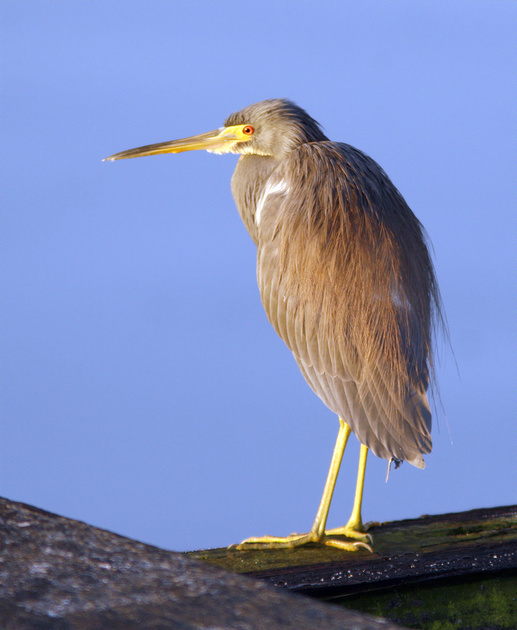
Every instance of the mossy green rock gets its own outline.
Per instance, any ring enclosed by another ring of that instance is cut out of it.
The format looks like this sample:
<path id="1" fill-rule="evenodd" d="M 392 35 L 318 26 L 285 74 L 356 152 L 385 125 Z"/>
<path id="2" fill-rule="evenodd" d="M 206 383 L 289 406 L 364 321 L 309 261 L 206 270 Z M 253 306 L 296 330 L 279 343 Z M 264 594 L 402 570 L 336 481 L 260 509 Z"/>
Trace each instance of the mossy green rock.
<path id="1" fill-rule="evenodd" d="M 200 560 L 265 580 L 277 586 L 332 600 L 350 608 L 382 616 L 408 627 L 438 630 L 453 628 L 485 630 L 517 629 L 517 506 L 507 506 L 380 524 L 369 529 L 374 539 L 374 554 L 362 549 L 354 553 L 343 552 L 333 548 L 315 545 L 289 550 L 249 550 L 221 549 L 192 552 L 192 556 Z"/>

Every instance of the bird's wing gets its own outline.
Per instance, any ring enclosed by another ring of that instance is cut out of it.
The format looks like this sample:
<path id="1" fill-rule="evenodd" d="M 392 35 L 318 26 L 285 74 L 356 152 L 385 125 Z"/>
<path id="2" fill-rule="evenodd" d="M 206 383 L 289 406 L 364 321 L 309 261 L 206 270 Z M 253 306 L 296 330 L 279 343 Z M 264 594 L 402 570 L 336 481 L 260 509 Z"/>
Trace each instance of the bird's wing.
<path id="1" fill-rule="evenodd" d="M 349 424 L 360 441 L 381 457 L 405 460 L 423 467 L 422 453 L 431 451 L 431 416 L 427 399 L 429 339 L 429 303 L 432 290 L 427 272 L 430 263 L 419 223 L 383 171 L 370 158 L 348 146 L 326 142 L 305 145 L 285 159 L 269 179 L 257 204 L 258 224 L 258 280 L 263 303 L 269 319 L 280 336 L 292 351 L 305 378 L 320 398 Z M 420 279 L 420 286 L 415 286 L 415 274 Z"/>

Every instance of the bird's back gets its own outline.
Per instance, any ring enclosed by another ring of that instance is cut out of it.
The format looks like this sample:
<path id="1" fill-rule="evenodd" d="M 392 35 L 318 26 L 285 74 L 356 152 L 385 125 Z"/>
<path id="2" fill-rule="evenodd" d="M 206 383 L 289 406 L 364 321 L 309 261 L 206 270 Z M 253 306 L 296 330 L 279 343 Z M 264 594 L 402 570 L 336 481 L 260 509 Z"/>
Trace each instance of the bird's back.
<path id="1" fill-rule="evenodd" d="M 431 416 L 426 395 L 428 385 L 433 310 L 438 308 L 438 294 L 432 265 L 421 225 L 384 172 L 371 158 L 350 146 L 327 141 L 303 144 L 278 164 L 255 201 L 256 240 L 258 244 L 258 281 L 264 307 L 273 326 L 292 351 L 301 370 L 311 387 L 327 406 L 346 421 L 360 440 L 378 456 L 388 459 L 406 460 L 419 467 L 424 465 L 422 455 L 431 451 Z"/>

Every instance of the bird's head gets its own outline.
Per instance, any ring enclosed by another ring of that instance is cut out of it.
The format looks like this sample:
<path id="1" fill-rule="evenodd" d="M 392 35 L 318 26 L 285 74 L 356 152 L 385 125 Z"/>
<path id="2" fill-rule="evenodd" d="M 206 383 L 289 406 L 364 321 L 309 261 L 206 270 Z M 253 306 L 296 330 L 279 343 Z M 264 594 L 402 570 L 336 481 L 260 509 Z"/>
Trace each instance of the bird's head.
<path id="1" fill-rule="evenodd" d="M 166 153 L 177 153 L 193 150 L 206 150 L 217 154 L 230 153 L 265 156 L 281 159 L 299 145 L 308 142 L 327 140 L 318 123 L 301 108 L 286 99 L 270 99 L 249 106 L 229 116 L 222 127 L 210 132 L 182 139 L 140 147 L 118 153 L 105 159 L 109 161 Z"/>

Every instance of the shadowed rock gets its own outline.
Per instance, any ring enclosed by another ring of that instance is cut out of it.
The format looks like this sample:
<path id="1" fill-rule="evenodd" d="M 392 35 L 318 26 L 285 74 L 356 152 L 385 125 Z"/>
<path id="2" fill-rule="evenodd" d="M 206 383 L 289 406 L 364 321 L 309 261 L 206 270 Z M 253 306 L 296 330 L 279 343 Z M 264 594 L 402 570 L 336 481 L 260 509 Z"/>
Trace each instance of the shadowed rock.
<path id="1" fill-rule="evenodd" d="M 61 517 L 27 505 L 0 499 L 0 627 L 4 630 L 52 629 L 139 630 L 177 629 L 182 630 L 263 630 L 318 630 L 363 630 L 392 629 L 400 627 L 388 622 L 277 590 L 263 583 L 197 562 L 181 554 L 152 547 L 79 522 Z"/>

